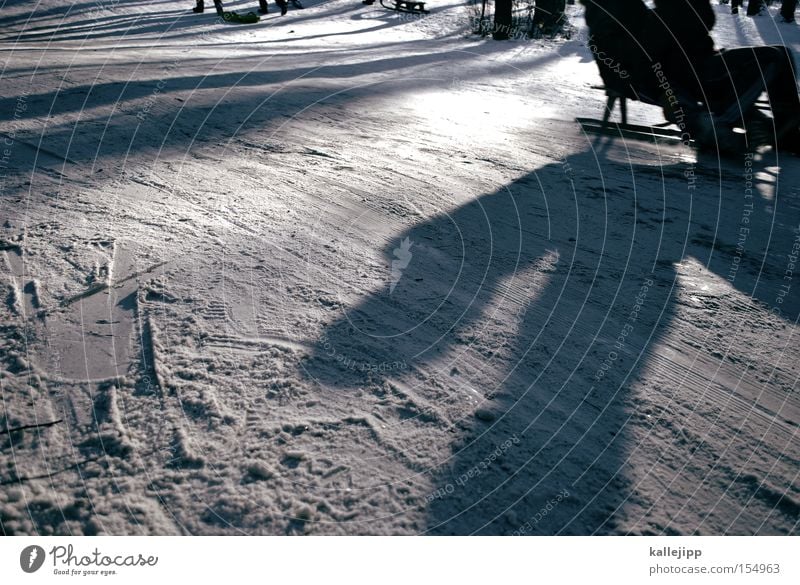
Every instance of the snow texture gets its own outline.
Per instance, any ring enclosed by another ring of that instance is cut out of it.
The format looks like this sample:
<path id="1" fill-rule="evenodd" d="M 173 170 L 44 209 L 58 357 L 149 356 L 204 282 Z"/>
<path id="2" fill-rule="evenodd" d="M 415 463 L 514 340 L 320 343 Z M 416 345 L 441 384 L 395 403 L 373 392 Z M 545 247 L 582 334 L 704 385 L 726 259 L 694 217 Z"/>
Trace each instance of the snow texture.
<path id="1" fill-rule="evenodd" d="M 573 118 L 600 115 L 604 102 L 579 5 L 569 6 L 573 37 L 495 42 L 470 35 L 467 9 L 460 3 L 429 3 L 430 16 L 402 15 L 353 0 L 304 0 L 305 10 L 265 16 L 258 25 L 225 25 L 213 13 L 191 14 L 191 0 L 9 1 L 0 12 L 2 131 L 0 206 L 0 533 L 25 534 L 797 534 L 800 516 L 797 318 L 800 311 L 800 163 L 772 152 L 724 161 L 672 145 L 585 135 Z M 720 46 L 781 42 L 800 49 L 798 26 L 780 24 L 775 12 L 756 18 L 734 17 L 720 4 L 715 35 Z M 631 122 L 657 123 L 659 109 L 631 103 Z M 254 10 L 254 1 L 237 0 L 225 9 Z"/>

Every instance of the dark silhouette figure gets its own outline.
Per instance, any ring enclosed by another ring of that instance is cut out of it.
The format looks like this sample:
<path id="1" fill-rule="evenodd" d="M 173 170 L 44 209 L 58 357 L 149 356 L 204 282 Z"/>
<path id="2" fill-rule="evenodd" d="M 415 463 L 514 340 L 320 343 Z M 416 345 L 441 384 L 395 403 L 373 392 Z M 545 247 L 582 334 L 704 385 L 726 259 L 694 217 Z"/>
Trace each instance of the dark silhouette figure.
<path id="1" fill-rule="evenodd" d="M 532 24 L 534 34 L 550 35 L 556 32 L 562 26 L 564 19 L 564 13 L 566 4 L 566 0 L 536 0 L 535 9 Z"/>
<path id="2" fill-rule="evenodd" d="M 642 100 L 648 103 L 659 103 L 660 88 L 650 70 L 651 64 L 657 60 L 655 56 L 661 49 L 657 45 L 654 50 L 651 46 L 655 37 L 657 24 L 653 12 L 640 0 L 581 0 L 585 7 L 585 18 L 590 34 L 588 45 L 599 68 L 605 87 L 629 98 Z"/>
<path id="3" fill-rule="evenodd" d="M 665 27 L 664 36 L 668 41 L 663 49 L 664 69 L 668 81 L 691 92 L 692 96 L 706 104 L 717 116 L 726 117 L 727 124 L 747 128 L 749 123 L 763 118 L 753 118 L 759 114 L 753 105 L 763 91 L 767 92 L 774 119 L 776 137 L 780 147 L 797 152 L 800 145 L 800 99 L 797 92 L 795 68 L 790 50 L 785 46 L 751 47 L 716 51 L 710 33 L 714 23 L 714 13 L 708 0 L 656 0 L 656 14 Z"/>
<path id="4" fill-rule="evenodd" d="M 783 0 L 782 3 L 780 13 L 783 21 L 787 23 L 791 23 L 795 22 L 795 13 L 797 5 L 797 0 Z"/>
<path id="5" fill-rule="evenodd" d="M 795 66 L 790 50 L 782 46 L 741 48 L 716 51 L 710 33 L 716 19 L 709 0 L 656 0 L 654 10 L 649 10 L 641 0 L 584 0 L 587 22 L 591 35 L 589 45 L 599 66 L 605 85 L 624 95 L 662 106 L 668 120 L 685 125 L 701 146 L 741 153 L 748 145 L 744 143 L 745 137 L 734 132 L 734 128 L 747 129 L 751 142 L 769 135 L 778 148 L 800 154 L 800 99 L 797 92 Z M 768 95 L 774 121 L 767 121 L 755 107 L 756 100 L 765 90 Z"/>
<path id="6" fill-rule="evenodd" d="M 531 27 L 527 35 L 536 37 L 555 34 L 563 25 L 565 17 L 564 13 L 567 0 L 536 0 Z M 498 0 L 495 4 L 495 12 L 493 29 L 492 33 L 495 40 L 505 40 L 511 37 L 513 25 L 513 0 Z"/>

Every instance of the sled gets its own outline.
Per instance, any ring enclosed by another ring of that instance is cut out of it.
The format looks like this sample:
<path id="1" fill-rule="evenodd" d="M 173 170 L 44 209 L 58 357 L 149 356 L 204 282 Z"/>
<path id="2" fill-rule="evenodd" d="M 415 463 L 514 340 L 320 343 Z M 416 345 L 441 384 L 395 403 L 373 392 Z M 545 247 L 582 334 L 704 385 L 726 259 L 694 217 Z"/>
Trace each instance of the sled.
<path id="1" fill-rule="evenodd" d="M 629 98 L 623 94 L 609 88 L 602 86 L 593 85 L 591 88 L 605 91 L 607 98 L 603 121 L 607 122 L 611 116 L 617 104 L 619 104 L 621 123 L 627 124 L 627 102 Z M 760 99 L 756 99 L 754 103 L 755 108 L 762 111 L 770 111 L 770 105 L 768 99 L 764 98 Z M 652 105 L 660 105 L 647 100 L 640 100 L 644 103 Z"/>
<path id="2" fill-rule="evenodd" d="M 245 14 L 240 14 L 236 12 L 232 11 L 230 12 L 223 12 L 222 17 L 225 22 L 248 24 L 256 23 L 260 21 L 260 17 L 254 12 L 249 12 Z"/>
<path id="3" fill-rule="evenodd" d="M 672 145 L 682 145 L 693 148 L 700 154 L 715 153 L 725 158 L 744 156 L 761 156 L 767 149 L 772 148 L 773 142 L 755 142 L 748 145 L 748 139 L 744 132 L 735 132 L 732 137 L 723 143 L 703 144 L 692 138 L 690 133 L 681 131 L 668 122 L 658 125 L 649 126 L 624 123 L 611 122 L 590 118 L 575 118 L 583 131 L 590 134 L 647 142 L 651 144 Z"/>
<path id="4" fill-rule="evenodd" d="M 427 14 L 430 12 L 425 9 L 425 2 L 413 0 L 390 0 L 394 4 L 388 7 L 384 0 L 380 0 L 381 5 L 386 9 L 413 14 Z"/>
<path id="5" fill-rule="evenodd" d="M 607 98 L 602 120 L 587 118 L 576 118 L 576 120 L 587 133 L 597 134 L 663 143 L 678 143 L 682 142 L 687 146 L 697 146 L 696 141 L 690 137 L 690 134 L 677 129 L 671 122 L 665 122 L 651 126 L 645 126 L 627 123 L 627 102 L 630 98 L 619 92 L 604 86 L 590 86 L 594 89 L 604 90 Z M 767 99 L 758 99 L 757 94 L 753 99 L 753 105 L 757 110 L 769 111 L 770 107 Z M 729 111 L 720 116 L 720 120 L 737 118 L 738 104 L 734 104 Z M 613 122 L 609 120 L 618 104 L 621 122 Z M 639 101 L 646 104 L 659 106 L 643 96 Z M 746 145 L 745 141 L 742 146 Z"/>

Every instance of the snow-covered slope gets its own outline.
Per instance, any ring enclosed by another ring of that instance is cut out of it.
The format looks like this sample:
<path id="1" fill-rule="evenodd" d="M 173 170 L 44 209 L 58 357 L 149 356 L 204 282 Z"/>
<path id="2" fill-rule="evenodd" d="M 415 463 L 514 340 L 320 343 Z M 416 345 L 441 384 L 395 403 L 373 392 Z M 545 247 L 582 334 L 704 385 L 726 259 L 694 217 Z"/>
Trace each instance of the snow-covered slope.
<path id="1" fill-rule="evenodd" d="M 221 24 L 212 13 L 191 15 L 191 1 L 46 2 L 6 2 L 0 14 L 2 125 L 0 231 L 3 301 L 0 307 L 0 525 L 6 534 L 293 534 L 431 533 L 548 534 L 794 534 L 800 516 L 798 350 L 800 203 L 798 159 L 700 160 L 681 147 L 598 138 L 582 134 L 573 117 L 600 113 L 604 100 L 588 50 L 579 6 L 568 7 L 577 32 L 571 40 L 494 42 L 469 36 L 466 9 L 459 3 L 432 3 L 430 16 L 406 17 L 352 0 L 314 1 L 251 26 Z M 719 45 L 783 42 L 800 49 L 798 28 L 771 18 L 734 17 L 718 6 Z M 632 121 L 659 122 L 658 109 L 632 104 Z M 225 8 L 253 10 L 256 2 L 237 1 Z"/>

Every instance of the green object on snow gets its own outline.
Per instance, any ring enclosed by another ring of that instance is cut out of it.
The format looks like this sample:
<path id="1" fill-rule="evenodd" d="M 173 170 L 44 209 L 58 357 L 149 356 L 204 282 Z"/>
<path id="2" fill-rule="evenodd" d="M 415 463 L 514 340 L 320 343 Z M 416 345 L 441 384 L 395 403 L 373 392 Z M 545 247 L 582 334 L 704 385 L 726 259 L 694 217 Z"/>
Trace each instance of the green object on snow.
<path id="1" fill-rule="evenodd" d="M 230 12 L 224 12 L 222 18 L 227 22 L 243 23 L 248 24 L 256 23 L 260 21 L 260 17 L 256 13 L 251 11 L 246 14 L 241 15 L 236 12 L 232 11 Z"/>

